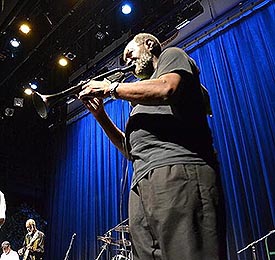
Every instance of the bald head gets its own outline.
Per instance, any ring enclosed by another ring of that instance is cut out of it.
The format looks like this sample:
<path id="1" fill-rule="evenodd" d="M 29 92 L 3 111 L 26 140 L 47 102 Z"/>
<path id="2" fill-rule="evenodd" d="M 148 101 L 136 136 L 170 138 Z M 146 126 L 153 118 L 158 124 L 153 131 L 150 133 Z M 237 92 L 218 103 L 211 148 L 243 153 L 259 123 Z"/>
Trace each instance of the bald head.
<path id="1" fill-rule="evenodd" d="M 147 33 L 139 33 L 129 42 L 125 48 L 123 56 L 123 58 L 126 62 L 127 56 L 127 52 L 131 49 L 135 48 L 135 46 L 139 46 L 143 44 L 149 44 L 150 42 L 150 52 L 155 56 L 158 58 L 161 52 L 161 45 L 159 41 L 154 35 Z"/>
<path id="2" fill-rule="evenodd" d="M 141 44 L 145 43 L 149 41 L 153 44 L 152 45 L 151 53 L 157 57 L 159 57 L 159 56 L 161 52 L 161 45 L 159 41 L 154 35 L 147 33 L 138 33 L 133 39 L 137 44 Z"/>
<path id="3" fill-rule="evenodd" d="M 134 73 L 137 77 L 142 79 L 146 79 L 150 78 L 154 71 L 157 63 L 158 58 L 161 52 L 161 46 L 157 38 L 151 34 L 145 33 L 140 33 L 135 36 L 127 45 L 124 50 L 123 57 L 124 61 L 128 64 L 135 63 L 135 69 Z"/>
<path id="4" fill-rule="evenodd" d="M 32 233 L 36 231 L 36 224 L 34 220 L 32 219 L 28 219 L 26 222 L 26 228 L 29 233 Z"/>

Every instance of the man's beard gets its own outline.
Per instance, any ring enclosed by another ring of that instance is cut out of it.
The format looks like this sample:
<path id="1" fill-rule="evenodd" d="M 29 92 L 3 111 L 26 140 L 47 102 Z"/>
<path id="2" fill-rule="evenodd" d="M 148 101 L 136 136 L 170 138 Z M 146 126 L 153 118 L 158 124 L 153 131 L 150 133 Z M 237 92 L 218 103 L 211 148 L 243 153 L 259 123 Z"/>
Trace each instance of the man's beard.
<path id="1" fill-rule="evenodd" d="M 136 65 L 135 74 L 137 77 L 143 79 L 147 79 L 151 77 L 154 71 L 153 62 L 153 56 L 151 53 L 144 51 L 145 52 L 141 55 L 141 59 L 137 61 Z"/>

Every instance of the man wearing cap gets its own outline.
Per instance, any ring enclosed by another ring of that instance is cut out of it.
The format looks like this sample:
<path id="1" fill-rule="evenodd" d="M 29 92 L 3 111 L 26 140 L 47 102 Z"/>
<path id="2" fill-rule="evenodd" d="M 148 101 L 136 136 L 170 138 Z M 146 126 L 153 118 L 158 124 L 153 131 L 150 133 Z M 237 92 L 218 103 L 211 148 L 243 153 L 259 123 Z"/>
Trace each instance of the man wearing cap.
<path id="1" fill-rule="evenodd" d="M 4 241 L 3 243 L 2 241 L 1 247 L 3 252 L 0 258 L 0 260 L 19 260 L 19 257 L 16 251 L 12 250 L 9 242 L 8 241 Z"/>
<path id="2" fill-rule="evenodd" d="M 4 224 L 5 220 L 6 208 L 6 204 L 4 195 L 0 190 L 0 229 L 3 224 Z"/>

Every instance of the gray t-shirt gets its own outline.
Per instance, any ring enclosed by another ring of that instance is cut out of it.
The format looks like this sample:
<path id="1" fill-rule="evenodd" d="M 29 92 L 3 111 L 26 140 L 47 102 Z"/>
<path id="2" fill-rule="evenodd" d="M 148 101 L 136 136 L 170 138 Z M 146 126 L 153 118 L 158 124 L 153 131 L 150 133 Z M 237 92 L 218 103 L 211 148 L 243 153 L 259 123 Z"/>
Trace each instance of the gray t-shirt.
<path id="1" fill-rule="evenodd" d="M 136 104 L 131 112 L 129 120 L 126 127 L 126 138 L 129 151 L 133 160 L 134 174 L 132 183 L 132 187 L 144 176 L 152 169 L 167 165 L 193 163 L 198 164 L 215 163 L 211 133 L 208 127 L 202 95 L 200 87 L 199 75 L 199 71 L 194 61 L 182 50 L 173 46 L 163 51 L 158 60 L 157 68 L 151 78 L 154 79 L 171 72 L 179 73 L 183 80 L 169 105 L 146 105 Z"/>

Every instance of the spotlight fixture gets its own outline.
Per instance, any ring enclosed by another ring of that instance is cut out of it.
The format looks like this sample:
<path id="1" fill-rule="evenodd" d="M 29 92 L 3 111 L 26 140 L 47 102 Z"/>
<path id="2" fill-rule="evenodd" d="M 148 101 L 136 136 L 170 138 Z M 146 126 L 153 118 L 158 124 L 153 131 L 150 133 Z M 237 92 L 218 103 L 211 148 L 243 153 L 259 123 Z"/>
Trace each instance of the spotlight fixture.
<path id="1" fill-rule="evenodd" d="M 68 65 L 68 61 L 65 57 L 61 57 L 58 62 L 60 66 L 65 67 Z"/>
<path id="2" fill-rule="evenodd" d="M 75 54 L 71 52 L 67 52 L 64 56 L 68 59 L 72 61 L 76 56 Z"/>
<path id="3" fill-rule="evenodd" d="M 31 89 L 36 90 L 38 88 L 38 84 L 34 82 L 30 82 L 29 85 Z"/>
<path id="4" fill-rule="evenodd" d="M 12 117 L 14 115 L 14 111 L 16 111 L 12 108 L 7 108 L 9 107 L 5 108 L 5 116 L 10 117 Z"/>
<path id="5" fill-rule="evenodd" d="M 99 31 L 98 31 L 95 36 L 98 40 L 103 40 L 105 38 L 105 34 L 103 32 Z"/>
<path id="6" fill-rule="evenodd" d="M 33 92 L 34 91 L 30 88 L 26 88 L 25 87 L 24 92 L 26 95 L 31 95 Z"/>
<path id="7" fill-rule="evenodd" d="M 96 34 L 95 33 L 95 38 L 99 40 L 100 41 L 101 41 L 110 35 L 109 34 L 110 25 L 107 25 L 97 24 L 98 30 Z"/>
<path id="8" fill-rule="evenodd" d="M 14 106 L 17 107 L 23 107 L 24 99 L 22 98 L 16 98 L 15 96 L 14 101 Z"/>
<path id="9" fill-rule="evenodd" d="M 18 48 L 20 45 L 20 41 L 15 38 L 12 38 L 10 41 L 11 46 L 15 48 Z"/>
<path id="10" fill-rule="evenodd" d="M 20 25 L 19 29 L 22 33 L 27 34 L 31 31 L 31 29 L 29 25 L 25 23 L 24 23 Z"/>
<path id="11" fill-rule="evenodd" d="M 126 3 L 122 5 L 121 9 L 122 13 L 126 15 L 130 14 L 132 10 L 130 5 L 127 3 Z"/>

